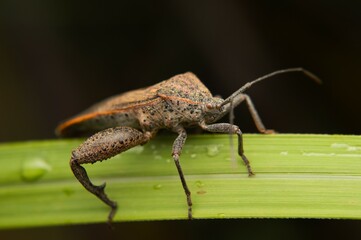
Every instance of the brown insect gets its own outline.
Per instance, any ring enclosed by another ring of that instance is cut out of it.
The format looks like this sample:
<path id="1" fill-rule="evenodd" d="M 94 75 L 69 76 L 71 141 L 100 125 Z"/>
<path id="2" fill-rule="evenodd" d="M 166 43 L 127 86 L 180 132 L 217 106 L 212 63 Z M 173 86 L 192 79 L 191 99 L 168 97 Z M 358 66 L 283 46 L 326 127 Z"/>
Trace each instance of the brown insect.
<path id="1" fill-rule="evenodd" d="M 71 136 L 97 132 L 72 152 L 70 163 L 71 168 L 75 176 L 86 189 L 112 208 L 107 219 L 111 222 L 117 210 L 117 203 L 109 199 L 104 191 L 105 183 L 99 186 L 93 185 L 81 164 L 92 163 L 110 158 L 135 146 L 144 144 L 154 137 L 159 129 L 168 129 L 179 134 L 173 144 L 172 155 L 180 177 L 183 188 L 185 192 L 188 206 L 188 218 L 192 220 L 192 206 L 191 193 L 187 185 L 179 160 L 187 135 L 185 128 L 194 126 L 198 126 L 209 132 L 238 134 L 238 153 L 247 167 L 248 175 L 253 175 L 248 159 L 244 154 L 242 140 L 242 133 L 238 126 L 228 123 L 214 123 L 242 102 L 246 101 L 252 117 L 258 130 L 262 133 L 269 133 L 274 132 L 265 128 L 249 96 L 243 93 L 247 89 L 255 83 L 278 74 L 290 72 L 301 72 L 320 83 L 319 79 L 311 73 L 301 68 L 291 68 L 274 72 L 247 83 L 225 100 L 218 97 L 213 97 L 211 93 L 195 75 L 189 72 L 177 75 L 169 79 L 149 87 L 124 93 L 105 100 L 93 106 L 87 110 L 59 125 L 56 130 L 58 136 Z"/>

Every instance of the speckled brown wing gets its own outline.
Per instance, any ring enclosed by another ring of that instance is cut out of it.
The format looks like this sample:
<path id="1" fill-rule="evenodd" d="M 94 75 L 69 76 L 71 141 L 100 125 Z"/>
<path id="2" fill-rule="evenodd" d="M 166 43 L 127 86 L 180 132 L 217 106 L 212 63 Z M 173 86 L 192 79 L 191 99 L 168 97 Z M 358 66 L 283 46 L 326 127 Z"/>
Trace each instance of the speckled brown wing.
<path id="1" fill-rule="evenodd" d="M 110 127 L 121 126 L 137 127 L 137 122 L 132 115 L 132 109 L 137 106 L 149 104 L 153 103 L 158 97 L 153 85 L 147 88 L 131 91 L 111 97 L 101 102 L 94 105 L 77 115 L 65 121 L 58 126 L 55 131 L 57 136 L 77 136 L 88 135 Z M 121 112 L 129 116 L 124 124 L 119 123 L 120 120 L 111 122 L 110 120 L 117 117 Z"/>
<path id="2" fill-rule="evenodd" d="M 131 108 L 136 106 L 140 104 L 145 104 L 150 101 L 157 97 L 156 89 L 153 88 L 157 85 L 141 89 L 129 91 L 106 99 L 92 106 L 78 115 L 78 116 L 86 114 L 99 113 L 104 112 L 115 111 L 119 111 Z"/>

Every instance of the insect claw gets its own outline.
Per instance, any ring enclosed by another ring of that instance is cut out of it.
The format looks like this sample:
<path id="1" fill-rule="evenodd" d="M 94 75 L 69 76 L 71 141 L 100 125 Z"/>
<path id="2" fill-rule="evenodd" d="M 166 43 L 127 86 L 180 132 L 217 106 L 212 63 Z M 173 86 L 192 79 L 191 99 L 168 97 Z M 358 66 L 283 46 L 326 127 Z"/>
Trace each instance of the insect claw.
<path id="1" fill-rule="evenodd" d="M 188 220 L 192 220 L 193 219 L 191 207 L 188 211 Z"/>
<path id="2" fill-rule="evenodd" d="M 110 202 L 112 203 L 111 210 L 109 213 L 108 218 L 108 224 L 112 229 L 112 225 L 113 219 L 117 210 L 117 203 L 115 202 Z"/>
<path id="3" fill-rule="evenodd" d="M 250 177 L 255 176 L 255 175 L 252 171 L 248 173 L 249 178 Z"/>
<path id="4" fill-rule="evenodd" d="M 248 174 L 248 176 L 252 176 L 255 175 L 252 170 L 249 162 L 246 156 L 242 153 L 241 156 L 242 159 L 247 168 Z"/>
<path id="5" fill-rule="evenodd" d="M 277 134 L 277 131 L 276 131 L 272 129 L 266 129 L 264 130 L 260 133 L 267 134 Z"/>

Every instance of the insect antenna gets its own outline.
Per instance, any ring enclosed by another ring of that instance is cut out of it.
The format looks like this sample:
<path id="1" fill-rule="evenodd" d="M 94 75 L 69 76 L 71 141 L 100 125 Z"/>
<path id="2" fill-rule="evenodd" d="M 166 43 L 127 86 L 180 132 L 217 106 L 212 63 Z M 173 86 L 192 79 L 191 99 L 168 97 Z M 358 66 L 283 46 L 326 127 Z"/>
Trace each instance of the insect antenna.
<path id="1" fill-rule="evenodd" d="M 322 81 L 314 74 L 302 68 L 287 68 L 289 69 L 284 69 L 272 72 L 272 73 L 267 74 L 252 81 L 247 83 L 244 85 L 221 103 L 220 106 L 223 106 L 231 102 L 234 98 L 248 89 L 254 84 L 264 80 L 272 77 L 276 75 L 292 72 L 301 72 L 303 73 L 311 79 L 315 81 L 316 83 L 321 84 L 322 84 Z"/>

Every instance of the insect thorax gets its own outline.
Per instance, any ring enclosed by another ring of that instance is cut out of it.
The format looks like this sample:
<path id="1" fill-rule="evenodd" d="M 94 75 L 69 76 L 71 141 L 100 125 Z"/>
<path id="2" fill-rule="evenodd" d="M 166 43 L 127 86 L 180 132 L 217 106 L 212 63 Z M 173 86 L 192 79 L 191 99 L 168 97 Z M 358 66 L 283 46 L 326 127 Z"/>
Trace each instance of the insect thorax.
<path id="1" fill-rule="evenodd" d="M 202 117 L 202 105 L 193 103 L 188 101 L 182 101 L 182 99 L 163 99 L 161 103 L 156 105 L 149 106 L 145 106 L 141 107 L 138 111 L 138 116 L 139 122 L 143 129 L 148 130 L 154 130 L 162 128 L 166 128 L 171 129 L 175 127 L 180 124 L 186 127 L 197 124 Z"/>

